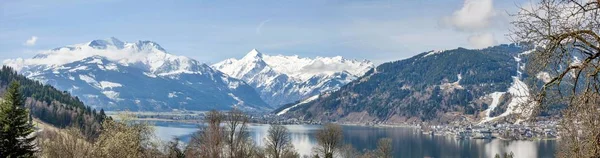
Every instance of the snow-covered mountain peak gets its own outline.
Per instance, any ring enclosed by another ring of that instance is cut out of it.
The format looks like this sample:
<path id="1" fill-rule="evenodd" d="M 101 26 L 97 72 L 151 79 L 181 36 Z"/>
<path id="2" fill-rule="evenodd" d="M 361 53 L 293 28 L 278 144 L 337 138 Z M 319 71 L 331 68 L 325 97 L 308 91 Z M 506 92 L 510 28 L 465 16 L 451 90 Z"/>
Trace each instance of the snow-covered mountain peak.
<path id="1" fill-rule="evenodd" d="M 133 110 L 163 110 L 180 109 L 195 110 L 228 109 L 235 107 L 250 110 L 264 110 L 269 108 L 252 87 L 240 80 L 229 76 L 216 70 L 205 64 L 190 58 L 167 53 L 157 42 L 148 41 L 124 42 L 113 37 L 105 39 L 93 40 L 89 42 L 71 45 L 41 52 L 33 58 L 27 59 L 13 59 L 5 60 L 4 64 L 12 67 L 29 78 L 51 85 L 76 95 L 89 105 L 118 110 L 128 109 Z"/>
<path id="2" fill-rule="evenodd" d="M 98 49 L 105 49 L 108 47 L 114 47 L 118 49 L 123 49 L 125 43 L 114 37 L 111 37 L 107 39 L 92 40 L 94 41 L 89 42 L 88 46 Z"/>
<path id="3" fill-rule="evenodd" d="M 254 49 L 240 59 L 228 59 L 212 65 L 212 67 L 232 77 L 243 80 L 248 83 L 261 93 L 261 98 L 273 106 L 276 106 L 295 101 L 302 98 L 318 94 L 325 91 L 334 90 L 364 74 L 373 67 L 373 64 L 367 60 L 361 61 L 345 59 L 341 56 L 331 57 L 318 57 L 312 58 L 300 57 L 297 55 L 290 56 L 278 55 L 273 56 L 261 53 Z"/>
<path id="4" fill-rule="evenodd" d="M 141 40 L 131 44 L 129 46 L 135 49 L 137 49 L 141 51 L 146 50 L 154 50 L 154 49 L 159 51 L 167 53 L 165 52 L 167 51 L 163 48 L 157 43 L 152 41 Z"/>
<path id="5" fill-rule="evenodd" d="M 249 60 L 254 60 L 261 59 L 263 58 L 263 54 L 261 53 L 256 49 L 252 49 L 250 52 L 245 55 L 242 59 Z"/>
<path id="6" fill-rule="evenodd" d="M 213 65 L 211 66 L 229 75 L 237 78 L 250 77 L 266 68 L 281 74 L 284 74 L 293 79 L 302 81 L 306 81 L 310 79 L 314 76 L 332 75 L 338 72 L 346 71 L 352 75 L 356 76 L 360 76 L 373 67 L 373 63 L 367 60 L 362 61 L 345 59 L 341 56 L 329 57 L 304 58 L 297 55 L 290 56 L 278 55 L 273 56 L 260 53 L 258 50 L 254 49 L 240 59 L 230 58 Z M 253 74 L 249 75 L 251 71 Z"/>
<path id="7" fill-rule="evenodd" d="M 200 63 L 192 59 L 183 56 L 179 56 L 167 53 L 165 49 L 161 47 L 158 43 L 150 41 L 124 42 L 116 38 L 112 37 L 111 38 L 95 40 L 85 43 L 66 46 L 42 52 L 30 59 L 13 59 L 5 60 L 4 64 L 11 66 L 18 70 L 33 68 L 41 68 L 46 69 L 53 68 L 94 56 L 99 56 L 104 57 L 108 60 L 124 65 L 134 65 L 150 73 L 157 74 L 193 73 L 198 71 Z"/>

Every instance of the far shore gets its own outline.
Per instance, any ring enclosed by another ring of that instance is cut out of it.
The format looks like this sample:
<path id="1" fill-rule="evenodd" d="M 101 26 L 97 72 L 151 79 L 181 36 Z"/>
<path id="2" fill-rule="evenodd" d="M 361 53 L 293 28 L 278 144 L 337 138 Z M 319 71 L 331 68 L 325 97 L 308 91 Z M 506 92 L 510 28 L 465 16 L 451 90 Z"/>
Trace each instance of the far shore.
<path id="1" fill-rule="evenodd" d="M 413 128 L 417 129 L 421 127 L 418 126 L 412 125 L 405 125 L 399 124 L 401 125 L 381 124 L 375 124 L 371 125 L 354 123 L 337 123 L 343 126 L 367 127 L 382 128 Z M 193 124 L 201 124 L 204 122 L 201 120 L 177 120 L 173 119 L 155 118 L 138 118 L 134 117 L 133 120 L 138 121 L 151 121 L 172 122 L 182 123 Z M 286 125 L 316 125 L 314 124 L 283 124 Z M 267 125 L 269 124 L 261 123 L 249 123 L 252 124 L 263 125 Z M 118 117 L 114 117 L 112 118 L 119 119 Z M 115 116 L 117 115 L 112 115 Z"/>
<path id="2" fill-rule="evenodd" d="M 124 111 L 107 111 L 108 116 L 112 117 L 116 119 L 120 119 L 119 114 L 147 115 L 179 115 L 194 114 L 203 113 L 207 111 L 185 111 L 163 112 L 141 111 L 140 112 Z M 401 124 L 377 124 L 355 123 L 348 123 L 332 122 L 345 126 L 356 126 L 365 127 L 388 128 L 421 128 L 415 125 Z M 171 122 L 186 123 L 195 124 L 202 123 L 202 120 L 184 119 L 178 119 L 156 118 L 148 118 L 132 117 L 131 119 L 139 121 L 156 121 Z M 284 124 L 287 125 L 312 125 L 310 124 L 304 124 L 301 123 L 297 124 Z M 255 124 L 264 124 L 262 123 L 252 123 Z"/>
<path id="3" fill-rule="evenodd" d="M 118 118 L 120 114 L 129 114 L 141 116 L 147 115 L 148 116 L 154 115 L 171 116 L 180 116 L 191 115 L 203 113 L 206 111 L 184 111 L 162 112 L 151 112 L 147 111 L 139 112 L 117 111 L 112 111 L 107 113 L 110 116 L 118 120 L 122 118 Z M 409 128 L 421 130 L 421 126 L 417 125 L 405 124 L 380 124 L 358 123 L 336 122 L 331 122 L 339 124 L 343 126 L 365 127 L 382 128 Z M 190 124 L 203 124 L 203 121 L 200 119 L 176 119 L 164 118 L 142 117 L 134 117 L 136 116 L 127 118 L 136 121 L 146 121 L 153 122 L 151 121 L 168 122 L 172 122 Z M 534 138 L 530 139 L 526 139 L 525 141 L 547 141 L 545 140 L 553 141 L 558 140 L 558 138 Z M 282 124 L 285 125 L 320 125 L 318 124 L 303 123 L 299 122 L 300 123 Z M 249 124 L 254 125 L 270 125 L 267 123 L 259 123 L 251 121 Z M 494 138 L 496 139 L 506 141 L 515 141 L 515 139 L 510 139 L 499 137 Z M 438 135 L 441 136 L 446 136 L 451 137 L 450 135 Z"/>

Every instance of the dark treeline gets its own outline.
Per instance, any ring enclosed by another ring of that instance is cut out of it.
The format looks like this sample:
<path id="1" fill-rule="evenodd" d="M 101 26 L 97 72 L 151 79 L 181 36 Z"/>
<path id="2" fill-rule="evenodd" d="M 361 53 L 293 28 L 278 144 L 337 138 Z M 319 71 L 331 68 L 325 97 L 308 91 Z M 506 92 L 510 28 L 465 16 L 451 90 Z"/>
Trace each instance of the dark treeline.
<path id="1" fill-rule="evenodd" d="M 103 110 L 97 111 L 85 106 L 79 99 L 79 98 L 71 96 L 68 92 L 58 90 L 50 85 L 46 85 L 36 81 L 28 79 L 24 76 L 19 74 L 12 68 L 4 65 L 0 71 L 0 94 L 4 93 L 10 82 L 14 81 L 20 84 L 20 91 L 25 100 L 25 106 L 29 109 L 31 116 L 56 127 L 63 128 L 73 126 L 79 128 L 84 135 L 93 138 L 99 134 L 101 125 L 100 124 L 107 116 L 105 115 Z"/>

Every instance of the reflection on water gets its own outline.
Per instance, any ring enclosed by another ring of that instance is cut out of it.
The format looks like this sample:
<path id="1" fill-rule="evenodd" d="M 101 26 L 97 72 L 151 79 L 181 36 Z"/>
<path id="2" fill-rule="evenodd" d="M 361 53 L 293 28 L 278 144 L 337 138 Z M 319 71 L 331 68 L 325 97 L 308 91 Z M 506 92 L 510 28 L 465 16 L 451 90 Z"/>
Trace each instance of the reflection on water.
<path id="1" fill-rule="evenodd" d="M 521 157 L 537 157 L 537 153 L 531 151 L 535 151 L 537 147 L 537 144 L 528 142 L 529 141 L 519 141 L 505 142 L 497 140 L 494 140 L 488 143 L 485 143 L 486 157 L 493 157 L 494 155 L 508 152 L 512 152 L 516 155 L 520 156 Z"/>
<path id="2" fill-rule="evenodd" d="M 394 153 L 395 157 L 494 157 L 497 153 L 513 152 L 516 157 L 554 157 L 554 153 L 556 145 L 556 141 L 505 141 L 496 139 L 494 140 L 458 140 L 451 137 L 422 135 L 418 130 L 411 128 L 381 128 L 373 127 L 343 126 L 344 130 L 344 142 L 351 144 L 360 151 L 375 149 L 378 139 L 388 137 L 393 139 Z M 290 132 L 293 145 L 300 154 L 305 155 L 310 155 L 312 149 L 316 142 L 313 134 L 321 127 L 317 125 L 286 125 Z M 198 129 L 197 125 L 180 123 L 166 122 L 155 122 L 157 136 L 163 140 L 169 140 L 174 137 L 179 137 L 185 142 L 189 142 L 192 134 Z M 249 128 L 251 136 L 257 145 L 264 146 L 265 140 L 269 125 L 251 125 Z"/>
<path id="3" fill-rule="evenodd" d="M 319 129 L 320 126 L 308 125 L 286 125 L 290 132 L 290 136 L 295 149 L 302 155 L 310 155 L 312 148 L 317 142 L 312 136 L 315 131 Z M 265 146 L 265 140 L 268 131 L 269 125 L 252 125 L 249 129 L 253 140 L 255 140 L 256 144 L 260 146 Z"/>

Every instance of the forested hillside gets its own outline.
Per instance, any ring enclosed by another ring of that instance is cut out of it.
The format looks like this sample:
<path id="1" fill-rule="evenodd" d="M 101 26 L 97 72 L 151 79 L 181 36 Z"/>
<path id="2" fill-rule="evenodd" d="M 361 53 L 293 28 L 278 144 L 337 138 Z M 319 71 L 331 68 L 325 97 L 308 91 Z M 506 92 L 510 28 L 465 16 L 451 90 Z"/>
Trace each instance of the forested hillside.
<path id="1" fill-rule="evenodd" d="M 523 82 L 519 78 L 525 78 L 519 67 L 520 60 L 517 56 L 529 48 L 515 44 L 498 46 L 475 50 L 461 48 L 450 50 L 425 52 L 408 59 L 383 64 L 368 72 L 362 77 L 352 82 L 333 93 L 324 94 L 318 99 L 307 104 L 293 108 L 287 114 L 295 117 L 327 121 L 337 121 L 357 123 L 378 122 L 389 123 L 431 121 L 440 122 L 446 122 L 467 117 L 474 120 L 479 120 L 481 112 L 486 111 L 492 102 L 491 92 L 505 92 L 515 85 Z M 500 108 L 494 109 L 494 113 L 502 113 L 506 112 L 508 101 L 504 101 Z"/>
<path id="2" fill-rule="evenodd" d="M 76 97 L 71 96 L 68 92 L 58 90 L 51 86 L 42 84 L 39 82 L 31 80 L 19 74 L 10 67 L 4 65 L 0 71 L 0 94 L 4 93 L 8 85 L 12 81 L 16 81 L 20 83 L 21 87 L 21 91 L 26 98 L 25 106 L 29 108 L 33 117 L 60 128 L 72 126 L 80 128 L 85 135 L 94 138 L 98 133 L 100 128 L 100 124 L 106 117 L 103 110 L 97 111 L 86 106 Z"/>

